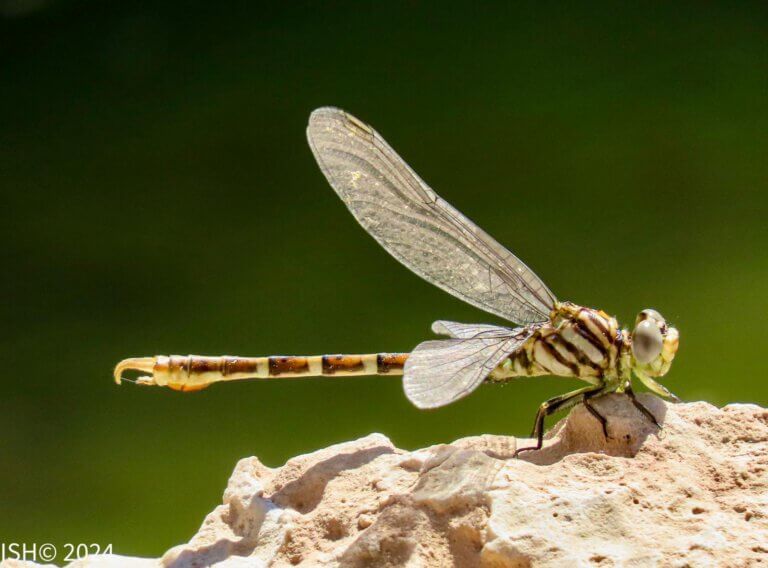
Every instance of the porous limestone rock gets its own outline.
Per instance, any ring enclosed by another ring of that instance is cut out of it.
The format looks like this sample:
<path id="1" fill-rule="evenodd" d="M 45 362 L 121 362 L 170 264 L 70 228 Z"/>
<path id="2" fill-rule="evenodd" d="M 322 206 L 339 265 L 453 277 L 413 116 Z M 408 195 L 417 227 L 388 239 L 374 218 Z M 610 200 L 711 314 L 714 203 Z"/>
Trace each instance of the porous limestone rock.
<path id="1" fill-rule="evenodd" d="M 267 468 L 254 456 L 238 462 L 224 494 L 223 504 L 210 513 L 189 543 L 174 547 L 158 560 L 130 559 L 136 568 L 147 566 L 183 567 L 190 566 L 482 566 L 499 568 L 525 566 L 768 566 L 768 410 L 749 404 L 733 404 L 720 409 L 706 403 L 668 404 L 647 394 L 640 397 L 663 424 L 661 432 L 643 418 L 624 395 L 608 395 L 593 403 L 608 419 L 609 440 L 604 438 L 600 425 L 581 405 L 553 428 L 542 451 L 522 453 L 519 460 L 512 457 L 517 443 L 528 445 L 530 441 L 486 434 L 410 452 L 396 448 L 384 435 L 376 434 L 293 458 L 280 468 Z M 95 557 L 74 566 L 124 566 L 127 558 Z"/>

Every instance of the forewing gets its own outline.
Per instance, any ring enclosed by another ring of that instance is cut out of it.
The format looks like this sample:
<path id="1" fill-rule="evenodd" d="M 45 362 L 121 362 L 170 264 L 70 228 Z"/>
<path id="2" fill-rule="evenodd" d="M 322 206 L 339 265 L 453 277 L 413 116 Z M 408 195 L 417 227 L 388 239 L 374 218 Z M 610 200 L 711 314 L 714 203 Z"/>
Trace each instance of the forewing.
<path id="1" fill-rule="evenodd" d="M 413 350 L 405 364 L 403 383 L 406 396 L 416 406 L 423 409 L 441 407 L 462 398 L 475 390 L 494 369 L 498 365 L 509 355 L 519 348 L 532 333 L 535 327 L 510 329 L 506 335 L 480 338 L 435 340 L 423 342 Z"/>
<path id="2" fill-rule="evenodd" d="M 340 109 L 325 107 L 312 112 L 307 132 L 309 143 L 319 165 L 329 182 L 362 226 L 394 257 L 418 275 L 468 303 L 514 322 L 524 324 L 547 320 L 556 298 L 538 277 L 521 261 L 430 189 L 418 176 L 374 130 Z"/>

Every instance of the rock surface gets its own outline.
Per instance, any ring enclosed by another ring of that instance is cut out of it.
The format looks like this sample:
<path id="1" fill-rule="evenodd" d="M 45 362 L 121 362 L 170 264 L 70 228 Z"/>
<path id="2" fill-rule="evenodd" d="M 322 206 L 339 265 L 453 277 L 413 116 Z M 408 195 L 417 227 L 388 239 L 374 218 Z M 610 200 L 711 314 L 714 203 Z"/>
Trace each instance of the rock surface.
<path id="1" fill-rule="evenodd" d="M 270 469 L 254 457 L 241 460 L 232 474 L 221 505 L 208 515 L 191 542 L 172 548 L 160 559 L 145 560 L 120 557 L 93 557 L 74 566 L 325 566 L 483 566 L 500 568 L 522 566 L 768 566 L 768 411 L 755 405 L 735 404 L 718 409 L 706 403 L 668 404 L 646 394 L 640 397 L 663 424 L 661 432 L 643 418 L 623 395 L 609 395 L 593 402 L 608 419 L 609 439 L 604 439 L 600 425 L 581 405 L 552 429 L 543 451 L 522 453 L 520 459 L 511 458 L 517 444 L 514 438 L 484 435 L 410 452 L 395 448 L 386 437 L 376 434 L 290 459 L 282 468 Z"/>

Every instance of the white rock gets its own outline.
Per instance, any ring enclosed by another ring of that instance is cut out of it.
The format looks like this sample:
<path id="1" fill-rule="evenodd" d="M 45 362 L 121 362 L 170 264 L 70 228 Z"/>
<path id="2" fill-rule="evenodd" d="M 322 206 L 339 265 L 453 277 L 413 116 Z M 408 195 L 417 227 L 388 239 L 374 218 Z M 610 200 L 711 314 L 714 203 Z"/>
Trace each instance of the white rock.
<path id="1" fill-rule="evenodd" d="M 239 461 L 224 493 L 224 503 L 209 514 L 190 543 L 172 548 L 158 561 L 101 555 L 73 565 L 78 567 L 147 566 L 183 567 L 188 566 L 483 566 L 735 566 L 768 565 L 768 411 L 755 405 L 733 404 L 720 410 L 706 403 L 669 405 L 647 394 L 640 398 L 665 426 L 659 433 L 622 395 L 609 395 L 593 402 L 608 419 L 609 439 L 604 439 L 599 423 L 580 406 L 553 429 L 542 451 L 525 453 L 513 460 L 516 440 L 500 436 L 480 436 L 410 452 L 397 449 L 380 433 L 291 459 L 280 469 L 265 468 L 256 457 Z M 1 566 L 18 566 L 8 561 Z"/>

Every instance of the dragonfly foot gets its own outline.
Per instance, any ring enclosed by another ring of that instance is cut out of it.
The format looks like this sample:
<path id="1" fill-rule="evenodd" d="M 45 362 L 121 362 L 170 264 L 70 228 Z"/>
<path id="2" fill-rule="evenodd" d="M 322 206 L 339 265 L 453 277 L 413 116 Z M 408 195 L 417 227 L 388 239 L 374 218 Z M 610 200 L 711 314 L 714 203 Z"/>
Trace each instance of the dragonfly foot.
<path id="1" fill-rule="evenodd" d="M 517 458 L 520 453 L 528 451 L 534 451 L 539 450 L 542 448 L 540 447 L 532 446 L 530 447 L 520 448 L 516 450 L 513 454 L 513 458 Z"/>
<path id="2" fill-rule="evenodd" d="M 131 358 L 120 361 L 116 366 L 113 374 L 115 383 L 119 385 L 124 380 L 123 373 L 127 371 L 136 371 L 152 373 L 156 362 L 154 357 L 144 357 L 140 358 Z M 154 378 L 150 375 L 145 376 L 140 376 L 131 382 L 141 385 L 156 385 Z M 126 378 L 125 380 L 131 380 Z"/>

